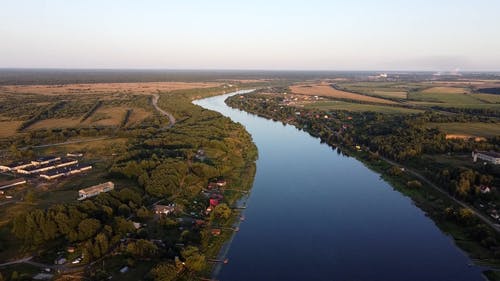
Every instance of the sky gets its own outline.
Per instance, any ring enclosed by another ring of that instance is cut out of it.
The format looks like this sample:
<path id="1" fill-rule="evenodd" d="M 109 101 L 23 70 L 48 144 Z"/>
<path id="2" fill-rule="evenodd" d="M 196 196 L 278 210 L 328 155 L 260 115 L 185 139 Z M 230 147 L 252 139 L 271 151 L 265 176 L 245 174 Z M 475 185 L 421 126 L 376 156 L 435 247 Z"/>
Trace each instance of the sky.
<path id="1" fill-rule="evenodd" d="M 434 71 L 469 70 L 500 71 L 500 0 L 378 0 L 305 0 L 301 1 L 261 0 L 85 0 L 0 0 L 0 68 L 103 68 L 152 69 L 258 69 L 281 70 L 427 70 Z"/>

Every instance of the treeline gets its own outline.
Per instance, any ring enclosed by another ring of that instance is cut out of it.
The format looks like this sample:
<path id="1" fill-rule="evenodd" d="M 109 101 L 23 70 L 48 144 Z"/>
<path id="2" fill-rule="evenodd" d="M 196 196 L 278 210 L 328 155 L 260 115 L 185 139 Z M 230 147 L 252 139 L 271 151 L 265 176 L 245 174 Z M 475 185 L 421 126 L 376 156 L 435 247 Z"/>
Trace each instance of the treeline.
<path id="1" fill-rule="evenodd" d="M 461 113 L 473 115 L 478 115 L 492 117 L 500 117 L 500 109 L 498 108 L 465 108 L 467 107 L 462 108 L 446 107 L 434 106 L 431 108 L 438 110 L 451 112 L 456 113 Z"/>
<path id="2" fill-rule="evenodd" d="M 53 111 L 55 111 L 63 106 L 66 102 L 67 101 L 59 101 L 47 108 L 42 110 L 35 115 L 29 119 L 23 122 L 18 129 L 18 131 L 21 131 L 27 128 L 37 122 L 41 120 L 49 118 L 49 117 Z"/>
<path id="3" fill-rule="evenodd" d="M 99 100 L 85 113 L 84 117 L 83 115 L 80 122 L 84 122 L 86 120 L 102 105 L 102 101 L 100 100 Z"/>
<path id="4" fill-rule="evenodd" d="M 120 122 L 120 123 L 119 127 L 121 128 L 125 127 L 125 126 L 128 122 L 131 115 L 133 111 L 133 109 L 127 109 L 121 121 Z"/>

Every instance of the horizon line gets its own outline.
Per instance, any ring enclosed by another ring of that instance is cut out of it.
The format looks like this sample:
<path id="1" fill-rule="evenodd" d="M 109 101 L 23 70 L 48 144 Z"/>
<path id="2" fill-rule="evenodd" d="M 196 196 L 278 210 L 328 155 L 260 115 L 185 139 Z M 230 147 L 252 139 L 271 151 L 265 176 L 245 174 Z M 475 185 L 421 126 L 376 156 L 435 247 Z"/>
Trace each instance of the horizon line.
<path id="1" fill-rule="evenodd" d="M 78 71 L 90 70 L 99 71 L 181 71 L 196 71 L 205 72 L 216 71 L 255 72 L 259 71 L 268 72 L 375 72 L 398 73 L 404 72 L 415 73 L 458 73 L 456 74 L 465 73 L 496 73 L 500 74 L 500 69 L 494 70 L 483 69 L 443 70 L 403 69 L 398 70 L 370 69 L 269 69 L 261 68 L 263 69 L 255 68 L 167 68 L 125 67 L 121 68 L 117 67 L 52 67 L 0 67 L 0 70 L 55 70 Z"/>

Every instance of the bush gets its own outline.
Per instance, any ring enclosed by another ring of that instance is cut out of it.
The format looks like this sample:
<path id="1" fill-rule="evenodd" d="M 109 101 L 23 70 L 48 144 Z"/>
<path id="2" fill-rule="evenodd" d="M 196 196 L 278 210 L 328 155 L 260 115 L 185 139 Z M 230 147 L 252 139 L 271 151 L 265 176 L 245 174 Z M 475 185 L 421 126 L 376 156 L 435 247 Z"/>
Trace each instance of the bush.
<path id="1" fill-rule="evenodd" d="M 419 180 L 415 180 L 411 181 L 408 181 L 407 183 L 407 187 L 417 189 L 422 187 L 422 185 Z"/>

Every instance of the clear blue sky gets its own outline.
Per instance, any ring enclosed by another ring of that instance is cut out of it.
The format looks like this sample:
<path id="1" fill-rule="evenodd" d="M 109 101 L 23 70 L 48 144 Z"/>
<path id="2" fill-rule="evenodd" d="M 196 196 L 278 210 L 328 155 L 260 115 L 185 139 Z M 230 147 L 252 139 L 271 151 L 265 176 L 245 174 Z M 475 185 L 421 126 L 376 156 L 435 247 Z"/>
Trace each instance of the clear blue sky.
<path id="1" fill-rule="evenodd" d="M 255 0 L 250 1 L 228 0 L 6 0 L 0 0 L 0 67 L 97 68 L 236 69 L 307 69 L 332 70 L 500 70 L 500 0 L 495 0 L 378 0 L 317 0 L 289 1 Z"/>

